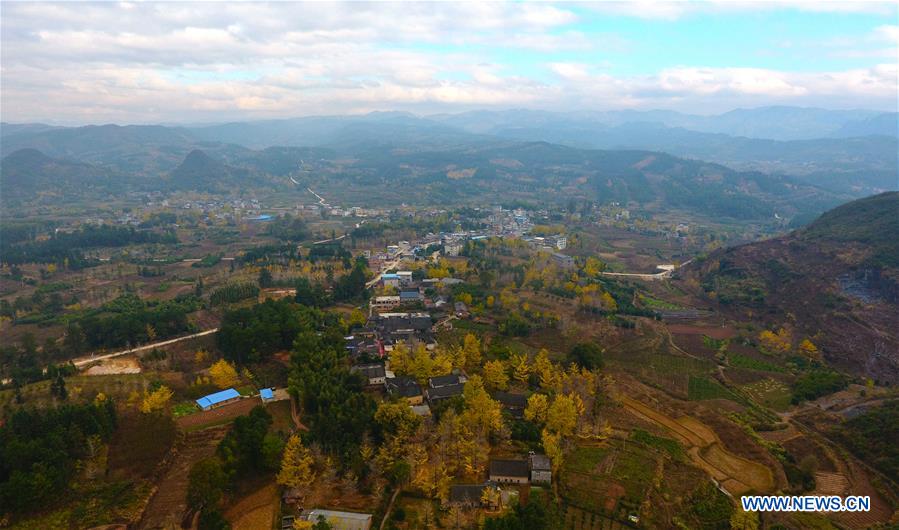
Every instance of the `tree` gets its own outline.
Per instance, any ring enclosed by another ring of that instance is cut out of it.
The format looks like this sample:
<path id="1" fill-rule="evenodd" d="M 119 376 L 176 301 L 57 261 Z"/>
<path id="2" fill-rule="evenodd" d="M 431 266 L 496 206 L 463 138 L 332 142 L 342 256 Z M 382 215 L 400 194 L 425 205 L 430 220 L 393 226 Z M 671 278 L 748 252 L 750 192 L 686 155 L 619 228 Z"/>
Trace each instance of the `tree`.
<path id="1" fill-rule="evenodd" d="M 66 400 L 68 396 L 68 392 L 65 385 L 65 381 L 61 372 L 58 372 L 57 376 L 51 384 L 50 391 L 51 389 L 51 394 L 61 400 Z"/>
<path id="2" fill-rule="evenodd" d="M 229 388 L 235 386 L 239 383 L 239 377 L 235 366 L 222 358 L 210 367 L 209 372 L 214 384 L 221 389 Z"/>
<path id="3" fill-rule="evenodd" d="M 546 395 L 537 393 L 529 397 L 524 413 L 525 418 L 536 423 L 544 423 L 546 420 L 548 409 L 548 399 Z"/>
<path id="4" fill-rule="evenodd" d="M 314 466 L 314 459 L 309 449 L 304 446 L 299 436 L 295 434 L 289 438 L 284 451 L 280 470 L 277 476 L 277 483 L 290 488 L 297 488 L 306 487 L 314 481 L 316 477 Z"/>
<path id="5" fill-rule="evenodd" d="M 530 373 L 530 367 L 528 363 L 528 358 L 526 354 L 517 354 L 512 356 L 511 363 L 513 374 L 513 378 L 521 384 L 526 385 L 529 379 Z"/>
<path id="6" fill-rule="evenodd" d="M 506 368 L 503 362 L 499 360 L 495 360 L 485 363 L 483 375 L 484 379 L 488 386 L 496 390 L 504 390 L 508 389 L 509 377 L 506 372 Z"/>
<path id="7" fill-rule="evenodd" d="M 227 483 L 227 477 L 220 460 L 214 457 L 210 457 L 198 461 L 190 468 L 187 495 L 188 506 L 194 510 L 200 510 L 217 507 L 223 493 L 223 485 Z"/>
<path id="8" fill-rule="evenodd" d="M 569 355 L 571 360 L 580 366 L 591 370 L 603 367 L 603 358 L 602 360 L 603 349 L 595 343 L 590 342 L 578 343 L 573 347 Z"/>
<path id="9" fill-rule="evenodd" d="M 481 362 L 481 344 L 478 338 L 473 333 L 467 333 L 464 338 L 463 343 L 463 350 L 465 359 L 465 363 L 469 368 L 479 367 Z"/>
<path id="10" fill-rule="evenodd" d="M 572 434 L 577 424 L 578 416 L 577 406 L 574 399 L 568 395 L 562 394 L 557 396 L 547 410 L 547 427 L 551 432 L 566 436 Z"/>
<path id="11" fill-rule="evenodd" d="M 800 352 L 807 357 L 814 360 L 820 360 L 821 356 L 819 351 L 815 344 L 811 342 L 807 337 L 800 343 L 799 348 Z"/>
<path id="12" fill-rule="evenodd" d="M 270 270 L 266 267 L 261 267 L 258 278 L 258 283 L 261 288 L 267 288 L 273 286 L 273 278 Z"/>
<path id="13" fill-rule="evenodd" d="M 164 409 L 173 395 L 173 392 L 167 387 L 163 385 L 159 387 L 151 392 L 145 391 L 139 407 L 140 411 L 146 414 L 162 410 Z"/>

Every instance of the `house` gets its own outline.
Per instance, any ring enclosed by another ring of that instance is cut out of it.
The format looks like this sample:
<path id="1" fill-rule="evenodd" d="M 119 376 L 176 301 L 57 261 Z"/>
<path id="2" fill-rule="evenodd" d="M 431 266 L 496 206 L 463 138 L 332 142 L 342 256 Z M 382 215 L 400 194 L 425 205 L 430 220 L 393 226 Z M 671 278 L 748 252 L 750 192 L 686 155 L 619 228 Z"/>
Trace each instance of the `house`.
<path id="1" fill-rule="evenodd" d="M 398 376 L 385 379 L 385 385 L 388 393 L 406 398 L 410 405 L 421 405 L 423 402 L 423 396 L 421 387 L 412 377 L 404 376 Z"/>
<path id="2" fill-rule="evenodd" d="M 461 252 L 463 248 L 463 244 L 460 242 L 449 242 L 444 245 L 444 254 L 447 256 L 458 256 Z"/>
<path id="3" fill-rule="evenodd" d="M 335 530 L 370 530 L 372 523 L 372 515 L 370 514 L 342 511 L 315 508 L 310 510 L 304 510 L 301 515 L 301 518 L 314 524 L 322 520 L 326 522 Z"/>
<path id="4" fill-rule="evenodd" d="M 398 307 L 401 303 L 401 296 L 376 296 L 370 302 L 370 307 L 375 311 L 389 311 Z"/>
<path id="5" fill-rule="evenodd" d="M 462 395 L 464 390 L 464 383 L 457 383 L 455 384 L 445 385 L 440 387 L 428 388 L 427 393 L 429 404 L 433 407 L 440 401 Z"/>
<path id="6" fill-rule="evenodd" d="M 500 403 L 505 410 L 509 411 L 512 416 L 516 418 L 522 418 L 525 409 L 527 405 L 527 396 L 523 394 L 500 392 L 496 392 L 493 397 Z"/>
<path id="7" fill-rule="evenodd" d="M 355 365 L 350 368 L 352 372 L 360 373 L 366 379 L 369 386 L 382 385 L 386 384 L 386 373 L 385 366 L 380 363 L 372 363 L 368 364 Z"/>
<path id="8" fill-rule="evenodd" d="M 400 290 L 399 299 L 401 304 L 410 303 L 418 303 L 423 300 L 423 296 L 421 292 L 418 288 L 405 288 Z"/>
<path id="9" fill-rule="evenodd" d="M 545 455 L 538 454 L 531 452 L 528 458 L 528 462 L 530 470 L 530 480 L 532 484 L 547 484 L 551 483 L 551 460 Z"/>
<path id="10" fill-rule="evenodd" d="M 399 280 L 400 285 L 408 285 L 412 283 L 412 271 L 398 271 L 396 274 Z"/>
<path id="11" fill-rule="evenodd" d="M 525 460 L 513 460 L 497 459 L 490 461 L 489 468 L 489 480 L 498 483 L 527 484 L 530 479 L 529 463 Z"/>
<path id="12" fill-rule="evenodd" d="M 200 398 L 196 400 L 197 405 L 203 410 L 205 411 L 220 407 L 239 400 L 241 396 L 235 389 L 230 388 Z"/>
<path id="13" fill-rule="evenodd" d="M 470 314 L 466 304 L 460 301 L 461 302 L 455 302 L 454 306 L 454 310 L 455 314 L 458 318 L 467 318 Z"/>
<path id="14" fill-rule="evenodd" d="M 261 400 L 265 403 L 267 402 L 274 401 L 274 391 L 270 388 L 264 388 L 260 390 L 260 396 Z"/>
<path id="15" fill-rule="evenodd" d="M 498 491 L 493 495 L 484 495 L 485 489 L 490 488 L 499 489 L 494 485 L 488 483 L 484 484 L 461 484 L 451 485 L 449 494 L 448 505 L 455 506 L 465 509 L 472 509 L 480 507 L 484 507 L 490 509 L 498 508 L 500 496 Z"/>
<path id="16" fill-rule="evenodd" d="M 464 374 L 458 373 L 454 373 L 452 374 L 443 375 L 429 378 L 428 383 L 429 388 L 440 388 L 458 385 L 467 382 L 467 378 Z"/>
<path id="17" fill-rule="evenodd" d="M 431 415 L 430 408 L 427 403 L 424 403 L 420 405 L 410 405 L 410 408 L 415 415 L 422 417 L 426 417 Z"/>
<path id="18" fill-rule="evenodd" d="M 400 277 L 395 273 L 385 273 L 381 275 L 381 282 L 383 286 L 399 287 L 400 281 Z"/>
<path id="19" fill-rule="evenodd" d="M 558 265 L 563 268 L 570 268 L 574 267 L 574 261 L 572 257 L 564 254 L 558 253 L 553 253 L 552 256 L 553 261 Z"/>

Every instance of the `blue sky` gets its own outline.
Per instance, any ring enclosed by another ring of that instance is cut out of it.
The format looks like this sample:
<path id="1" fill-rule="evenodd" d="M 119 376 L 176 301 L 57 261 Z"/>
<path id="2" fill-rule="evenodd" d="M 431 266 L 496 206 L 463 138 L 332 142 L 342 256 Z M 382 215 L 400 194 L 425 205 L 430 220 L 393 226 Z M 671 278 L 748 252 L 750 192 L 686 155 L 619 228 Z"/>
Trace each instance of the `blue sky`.
<path id="1" fill-rule="evenodd" d="M 896 110 L 899 25 L 895 3 L 840 2 L 404 3 L 98 3 L 94 4 L 2 2 L 2 120 L 63 123 L 208 121 L 369 112 L 375 110 L 407 110 L 422 114 L 488 108 L 542 108 L 554 110 L 669 109 L 703 114 L 771 104 Z"/>

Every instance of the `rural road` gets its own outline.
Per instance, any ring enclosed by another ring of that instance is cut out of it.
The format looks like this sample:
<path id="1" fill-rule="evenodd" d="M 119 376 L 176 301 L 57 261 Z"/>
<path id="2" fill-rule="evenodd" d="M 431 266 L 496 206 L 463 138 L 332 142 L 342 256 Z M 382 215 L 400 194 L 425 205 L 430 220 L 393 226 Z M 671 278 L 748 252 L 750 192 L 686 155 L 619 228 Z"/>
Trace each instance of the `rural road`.
<path id="1" fill-rule="evenodd" d="M 214 328 L 189 335 L 137 347 L 112 353 L 100 355 L 94 355 L 73 361 L 74 366 L 79 367 L 90 363 L 148 350 L 158 347 L 164 346 L 187 340 L 204 336 L 217 332 L 219 328 Z"/>
<path id="2" fill-rule="evenodd" d="M 676 266 L 658 266 L 661 267 L 667 267 L 659 273 L 626 273 L 604 272 L 600 272 L 600 275 L 612 277 L 621 277 L 648 280 L 650 281 L 670 278 L 674 271 L 685 266 L 694 260 L 691 259 Z"/>

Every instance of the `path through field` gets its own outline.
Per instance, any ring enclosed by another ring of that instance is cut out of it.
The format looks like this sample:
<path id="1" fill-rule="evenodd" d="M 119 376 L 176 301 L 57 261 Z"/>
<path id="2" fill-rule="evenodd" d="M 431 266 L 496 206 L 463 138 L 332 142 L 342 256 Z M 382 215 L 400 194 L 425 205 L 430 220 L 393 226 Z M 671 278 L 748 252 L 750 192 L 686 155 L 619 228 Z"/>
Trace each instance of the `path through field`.
<path id="1" fill-rule="evenodd" d="M 140 522 L 136 527 L 141 530 L 179 528 L 187 509 L 186 495 L 190 468 L 195 462 L 213 455 L 218 444 L 230 428 L 230 424 L 189 433 L 176 447 L 173 460 L 156 486 L 156 490 L 146 508 Z"/>

